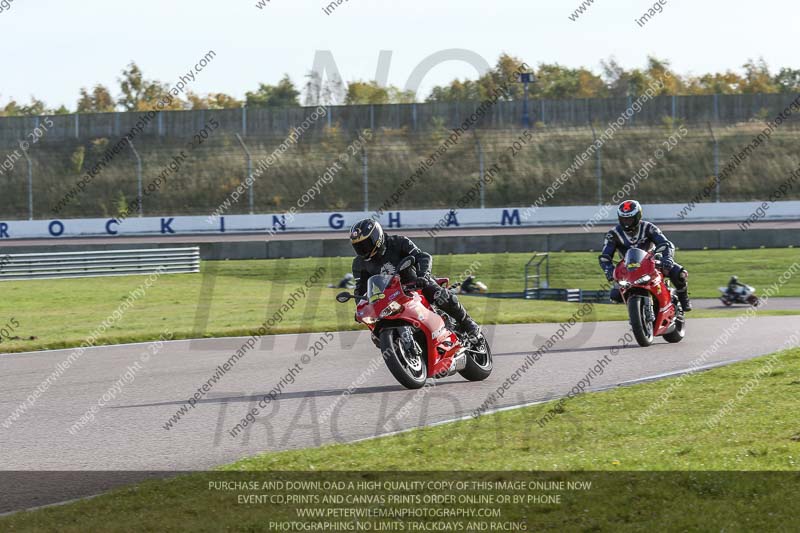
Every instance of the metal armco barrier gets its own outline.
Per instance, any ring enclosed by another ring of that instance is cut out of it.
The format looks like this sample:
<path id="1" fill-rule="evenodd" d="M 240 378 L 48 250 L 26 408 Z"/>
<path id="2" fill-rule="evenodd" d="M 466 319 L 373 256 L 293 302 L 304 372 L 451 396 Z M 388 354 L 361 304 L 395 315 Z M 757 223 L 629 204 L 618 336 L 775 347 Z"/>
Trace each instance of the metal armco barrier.
<path id="1" fill-rule="evenodd" d="M 524 293 L 515 293 L 514 296 L 528 299 L 547 300 L 564 301 L 574 303 L 610 303 L 608 291 L 596 290 L 570 289 L 556 288 L 541 289 L 532 289 Z"/>
<path id="2" fill-rule="evenodd" d="M 200 257 L 199 247 L 184 247 L 182 248 L 160 248 L 129 250 L 115 250 L 16 254 L 0 255 L 0 281 L 11 280 L 70 278 L 135 275 L 151 274 L 160 269 L 163 274 L 188 273 L 199 273 Z"/>

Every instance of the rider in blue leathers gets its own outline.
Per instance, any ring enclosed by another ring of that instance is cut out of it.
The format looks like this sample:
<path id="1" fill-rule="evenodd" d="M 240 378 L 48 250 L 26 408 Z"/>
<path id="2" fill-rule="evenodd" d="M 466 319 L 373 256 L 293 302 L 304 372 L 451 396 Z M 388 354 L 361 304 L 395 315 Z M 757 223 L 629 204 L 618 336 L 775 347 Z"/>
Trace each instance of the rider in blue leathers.
<path id="1" fill-rule="evenodd" d="M 661 268 L 664 273 L 672 282 L 676 289 L 679 300 L 684 311 L 692 311 L 692 305 L 688 295 L 688 287 L 687 283 L 688 273 L 682 266 L 674 262 L 674 255 L 675 247 L 654 224 L 642 220 L 643 210 L 638 201 L 630 200 L 620 204 L 617 211 L 619 224 L 606 234 L 603 248 L 599 259 L 600 265 L 609 281 L 613 281 L 613 274 L 615 267 L 614 256 L 618 251 L 623 257 L 630 248 L 637 248 L 662 254 Z M 614 302 L 623 302 L 619 290 L 616 286 L 611 290 L 610 297 Z"/>

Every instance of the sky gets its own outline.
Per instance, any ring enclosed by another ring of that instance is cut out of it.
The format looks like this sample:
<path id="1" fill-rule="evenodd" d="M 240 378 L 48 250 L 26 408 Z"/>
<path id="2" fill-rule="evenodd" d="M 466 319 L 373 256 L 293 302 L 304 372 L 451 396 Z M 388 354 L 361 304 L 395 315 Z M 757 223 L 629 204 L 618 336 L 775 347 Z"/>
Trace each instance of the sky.
<path id="1" fill-rule="evenodd" d="M 222 92 L 241 98 L 261 82 L 274 84 L 287 72 L 297 85 L 302 85 L 318 51 L 330 51 L 345 81 L 375 79 L 380 50 L 391 51 L 391 62 L 386 62 L 389 83 L 404 88 L 411 74 L 427 57 L 445 50 L 462 49 L 492 65 L 503 51 L 534 65 L 545 62 L 600 71 L 600 61 L 613 56 L 626 68 L 643 67 L 649 54 L 668 60 L 679 73 L 737 70 L 747 59 L 763 57 L 773 69 L 784 66 L 800 69 L 793 43 L 793 30 L 800 27 L 800 10 L 785 0 L 742 1 L 664 0 L 663 11 L 641 28 L 635 21 L 655 3 L 649 0 L 597 0 L 574 22 L 569 17 L 582 0 L 408 0 L 400 1 L 346 0 L 328 16 L 322 10 L 331 0 L 269 0 L 262 9 L 256 7 L 257 0 L 212 1 L 208 0 L 141 0 L 125 2 L 110 0 L 13 0 L 0 13 L 0 107 L 12 99 L 27 103 L 33 94 L 54 108 L 62 104 L 74 110 L 80 88 L 102 83 L 117 94 L 120 71 L 135 60 L 147 78 L 173 84 L 211 49 L 218 55 L 198 76 L 190 89 L 197 93 Z M 476 61 L 449 60 L 435 65 L 419 85 L 418 99 L 423 100 L 434 85 L 447 83 L 454 78 L 476 78 Z"/>

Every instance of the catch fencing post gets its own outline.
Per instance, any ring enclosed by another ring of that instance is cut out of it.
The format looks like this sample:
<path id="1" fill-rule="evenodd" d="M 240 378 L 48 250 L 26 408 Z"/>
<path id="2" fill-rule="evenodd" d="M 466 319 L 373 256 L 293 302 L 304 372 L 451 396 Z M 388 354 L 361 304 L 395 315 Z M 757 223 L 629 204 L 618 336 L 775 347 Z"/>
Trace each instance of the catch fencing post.
<path id="1" fill-rule="evenodd" d="M 369 193 L 368 186 L 369 188 L 368 169 L 368 156 L 366 150 L 363 145 L 361 149 L 362 157 L 363 183 L 363 192 L 364 208 L 364 212 L 369 212 Z"/>
<path id="2" fill-rule="evenodd" d="M 28 154 L 28 150 L 22 149 L 23 153 L 25 156 L 27 163 L 28 196 L 28 219 L 33 221 L 33 191 L 32 168 L 32 161 Z M 22 143 L 20 140 L 20 147 Z"/>
<path id="3" fill-rule="evenodd" d="M 237 132 L 235 135 L 246 156 L 246 166 L 247 168 L 246 173 L 248 184 L 249 214 L 253 214 L 254 212 L 253 180 L 251 179 L 252 173 L 252 156 L 248 148 L 241 137 Z"/>
<path id="4" fill-rule="evenodd" d="M 485 170 L 484 155 L 480 141 L 475 129 L 472 130 L 476 145 L 476 151 L 478 156 L 479 166 L 480 201 L 480 208 L 485 209 Z"/>
<path id="5" fill-rule="evenodd" d="M 142 164 L 141 158 L 132 141 L 133 140 L 128 139 L 128 143 L 136 159 L 137 179 L 137 190 L 138 216 L 143 217 L 143 187 Z"/>
<path id="6" fill-rule="evenodd" d="M 370 129 L 375 132 L 375 124 L 374 109 L 374 105 L 370 105 L 369 108 L 370 125 Z"/>
<path id="7" fill-rule="evenodd" d="M 677 97 L 676 95 L 672 95 L 672 128 L 674 131 L 677 117 Z"/>
<path id="8" fill-rule="evenodd" d="M 720 201 L 720 191 L 719 168 L 719 143 L 716 137 L 712 126 L 710 122 L 708 122 L 708 128 L 711 136 L 713 149 L 714 171 L 715 185 L 716 193 L 716 202 L 719 203 Z"/>
<path id="9" fill-rule="evenodd" d="M 596 175 L 597 183 L 598 205 L 601 206 L 603 205 L 602 196 L 602 145 L 595 150 L 596 156 Z M 597 142 L 598 140 L 595 129 L 594 124 L 590 122 L 590 126 L 592 131 L 594 143 L 597 147 Z"/>
<path id="10" fill-rule="evenodd" d="M 631 108 L 633 103 L 633 96 L 631 93 L 631 88 L 629 84 L 629 87 L 627 97 L 627 106 L 625 110 L 622 111 L 624 112 L 628 111 L 626 110 L 630 108 Z M 633 113 L 630 119 L 631 126 L 635 124 L 636 113 Z"/>

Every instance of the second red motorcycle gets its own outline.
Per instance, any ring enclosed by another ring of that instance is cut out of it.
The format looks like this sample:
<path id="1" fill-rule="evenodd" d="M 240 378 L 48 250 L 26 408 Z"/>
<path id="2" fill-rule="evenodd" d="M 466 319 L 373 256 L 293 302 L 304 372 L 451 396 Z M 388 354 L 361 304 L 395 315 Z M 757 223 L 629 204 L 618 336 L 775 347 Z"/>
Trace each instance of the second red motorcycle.
<path id="1" fill-rule="evenodd" d="M 645 347 L 651 345 L 655 337 L 662 336 L 667 342 L 674 343 L 680 342 L 685 337 L 685 318 L 674 288 L 670 287 L 661 271 L 660 256 L 637 248 L 630 248 L 614 272 L 614 280 L 618 284 L 623 300 L 626 304 L 633 333 L 639 345 Z"/>

